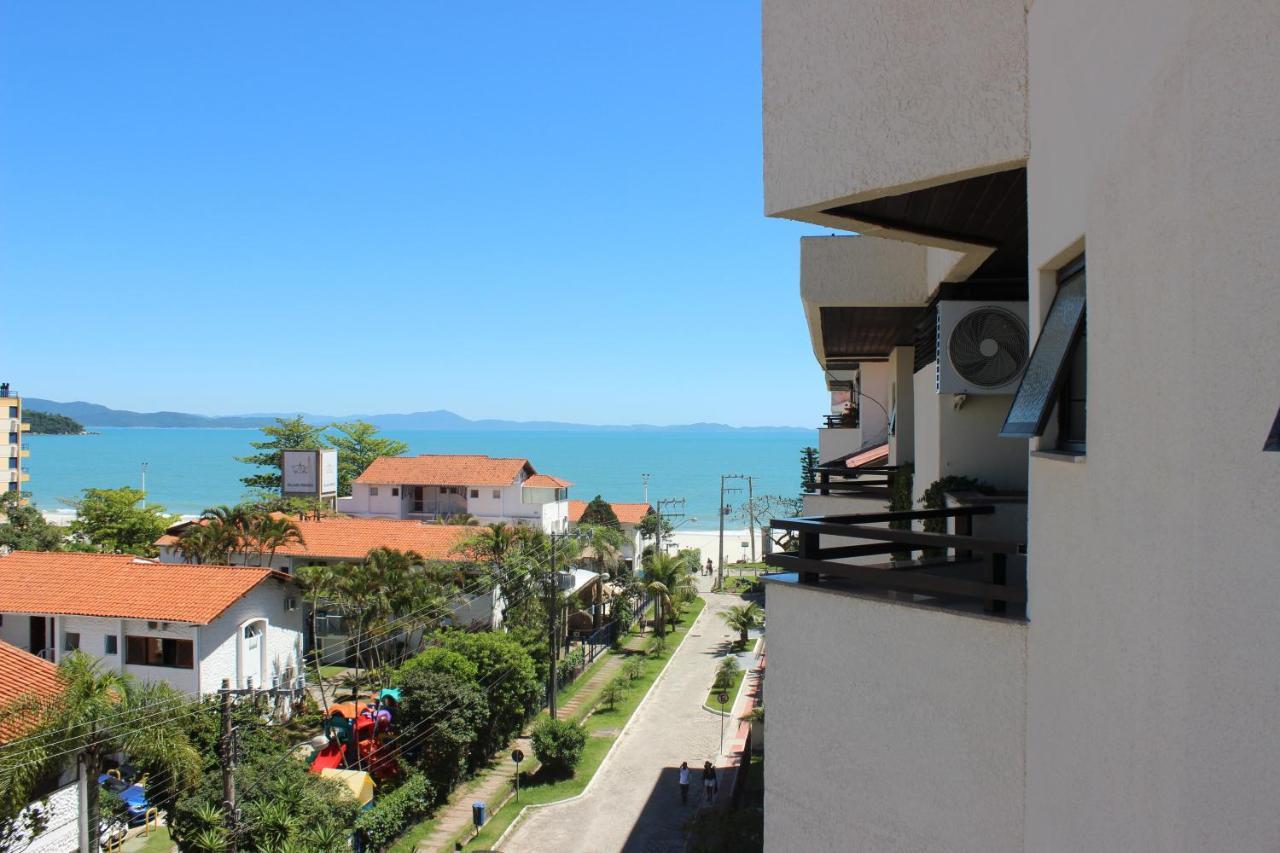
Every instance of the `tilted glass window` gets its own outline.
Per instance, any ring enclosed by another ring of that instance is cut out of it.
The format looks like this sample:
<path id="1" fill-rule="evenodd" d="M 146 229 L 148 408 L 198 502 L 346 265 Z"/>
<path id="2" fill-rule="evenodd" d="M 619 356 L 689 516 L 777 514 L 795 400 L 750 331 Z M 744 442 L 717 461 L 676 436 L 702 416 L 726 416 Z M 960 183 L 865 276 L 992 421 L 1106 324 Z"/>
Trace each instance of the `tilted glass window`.
<path id="1" fill-rule="evenodd" d="M 1280 411 L 1277 411 L 1276 417 L 1273 423 L 1269 434 L 1264 446 L 1264 451 L 1271 451 L 1280 452 Z"/>
<path id="2" fill-rule="evenodd" d="M 1070 272 L 1062 279 L 1000 434 L 1006 437 L 1030 438 L 1042 435 L 1054 405 L 1059 401 L 1062 380 L 1067 376 L 1069 359 L 1083 329 L 1086 305 L 1085 275 L 1083 262 L 1069 266 Z"/>

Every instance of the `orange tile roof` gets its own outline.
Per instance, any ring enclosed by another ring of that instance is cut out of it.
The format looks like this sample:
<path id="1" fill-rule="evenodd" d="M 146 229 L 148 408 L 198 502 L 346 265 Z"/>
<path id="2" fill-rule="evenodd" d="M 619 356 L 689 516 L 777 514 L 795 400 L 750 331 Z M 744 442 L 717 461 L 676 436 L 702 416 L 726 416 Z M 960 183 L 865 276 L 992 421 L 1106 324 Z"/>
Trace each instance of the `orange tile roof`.
<path id="1" fill-rule="evenodd" d="M 61 692 L 62 687 L 58 677 L 57 667 L 52 663 L 6 643 L 0 641 L 0 709 L 23 696 L 31 696 L 43 700 L 52 698 Z M 15 717 L 9 718 L 0 717 L 0 743 L 8 742 L 26 733 L 34 722 Z"/>
<path id="2" fill-rule="evenodd" d="M 287 577 L 263 568 L 155 563 L 128 555 L 16 551 L 0 558 L 0 612 L 95 616 L 113 618 L 126 618 L 207 624 L 269 576 Z"/>
<path id="3" fill-rule="evenodd" d="M 570 482 L 550 475 L 540 474 L 534 474 L 526 479 L 522 485 L 531 487 L 544 488 L 568 488 L 574 484 Z"/>
<path id="4" fill-rule="evenodd" d="M 514 485 L 519 474 L 523 471 L 529 474 L 536 473 L 526 458 L 496 458 L 480 455 L 423 454 L 415 457 L 382 457 L 375 459 L 354 482 L 365 484 L 382 485 L 505 486 Z"/>
<path id="5" fill-rule="evenodd" d="M 383 547 L 406 551 L 413 550 L 429 560 L 461 560 L 466 559 L 453 551 L 455 547 L 478 532 L 477 526 L 447 525 L 410 520 L 367 518 L 340 515 L 304 519 L 288 516 L 298 527 L 304 540 L 302 544 L 291 543 L 276 550 L 276 554 L 355 560 L 363 559 L 374 548 Z M 183 522 L 168 528 L 178 533 L 169 533 L 156 540 L 157 547 L 176 545 L 181 538 L 181 531 L 195 522 Z"/>
<path id="6" fill-rule="evenodd" d="M 644 503 L 609 503 L 621 524 L 638 524 L 651 510 L 651 505 Z M 579 500 L 570 500 L 568 516 L 570 523 L 579 523 L 588 502 Z"/>

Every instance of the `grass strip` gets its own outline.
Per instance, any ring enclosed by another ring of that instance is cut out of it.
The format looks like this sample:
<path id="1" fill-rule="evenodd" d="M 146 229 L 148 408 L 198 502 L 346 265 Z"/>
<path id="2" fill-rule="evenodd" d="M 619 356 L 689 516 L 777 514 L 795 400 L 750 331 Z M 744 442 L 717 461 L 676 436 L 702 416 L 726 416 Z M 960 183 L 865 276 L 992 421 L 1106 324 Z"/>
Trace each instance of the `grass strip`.
<path id="1" fill-rule="evenodd" d="M 714 710 L 722 710 L 726 713 L 731 711 L 741 684 L 747 671 L 741 669 L 736 672 L 730 685 L 724 688 L 711 688 L 703 705 Z M 728 701 L 722 709 L 717 697 L 722 691 L 728 695 Z"/>

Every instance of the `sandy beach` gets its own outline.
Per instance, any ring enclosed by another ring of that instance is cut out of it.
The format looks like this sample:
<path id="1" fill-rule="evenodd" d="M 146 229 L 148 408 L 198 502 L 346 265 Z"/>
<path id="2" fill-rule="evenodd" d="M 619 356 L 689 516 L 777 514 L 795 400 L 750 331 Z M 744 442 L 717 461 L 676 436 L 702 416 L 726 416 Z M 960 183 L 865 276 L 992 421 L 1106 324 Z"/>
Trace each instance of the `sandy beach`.
<path id="1" fill-rule="evenodd" d="M 718 558 L 718 531 L 677 530 L 671 534 L 670 539 L 680 548 L 698 548 L 701 552 L 701 562 L 704 563 L 709 557 L 716 566 Z M 725 564 L 729 565 L 751 557 L 750 538 L 746 529 L 724 530 L 724 544 Z M 757 562 L 763 558 L 761 547 L 761 532 L 757 529 L 755 533 L 755 554 Z"/>

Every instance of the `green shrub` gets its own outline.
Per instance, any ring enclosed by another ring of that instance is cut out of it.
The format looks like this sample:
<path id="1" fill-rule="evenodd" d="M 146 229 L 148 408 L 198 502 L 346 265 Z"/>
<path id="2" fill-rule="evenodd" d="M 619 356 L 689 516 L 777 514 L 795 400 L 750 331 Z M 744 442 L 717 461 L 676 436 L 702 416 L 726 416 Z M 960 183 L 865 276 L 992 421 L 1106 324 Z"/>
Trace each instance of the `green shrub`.
<path id="1" fill-rule="evenodd" d="M 582 727 L 572 721 L 543 718 L 534 727 L 532 733 L 532 744 L 536 756 L 550 774 L 557 776 L 570 776 L 580 759 L 585 745 L 586 736 Z"/>
<path id="2" fill-rule="evenodd" d="M 660 655 L 665 651 L 666 641 L 665 636 L 661 635 L 655 635 L 650 640 L 647 646 L 647 653 L 651 655 Z"/>
<path id="3" fill-rule="evenodd" d="M 608 704 L 611 711 L 624 694 L 625 688 L 622 682 L 623 676 L 619 676 L 608 683 L 603 689 L 600 695 L 601 701 L 609 703 Z"/>
<path id="4" fill-rule="evenodd" d="M 623 667 L 622 673 L 626 678 L 628 682 L 633 682 L 643 674 L 644 663 L 641 658 L 632 656 L 628 658 Z"/>
<path id="5" fill-rule="evenodd" d="M 714 685 L 714 689 L 726 689 L 733 685 L 734 680 L 740 669 L 736 657 L 729 656 L 723 659 L 717 670 Z"/>
<path id="6" fill-rule="evenodd" d="M 400 786 L 390 793 L 377 799 L 372 808 L 361 813 L 355 823 L 357 829 L 363 833 L 369 847 L 375 850 L 380 850 L 388 846 L 411 824 L 423 819 L 430 813 L 434 799 L 433 789 L 427 777 L 421 774 L 412 774 Z"/>

